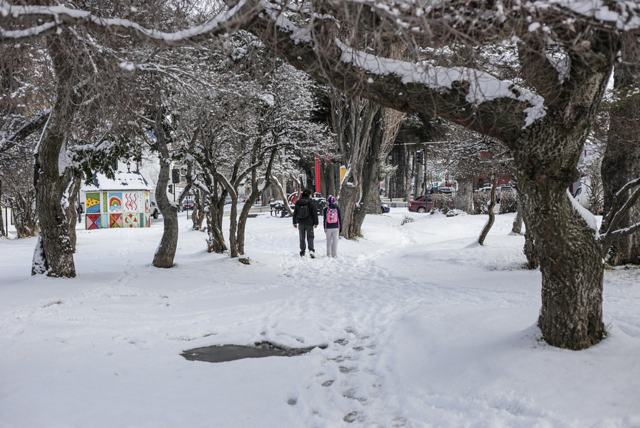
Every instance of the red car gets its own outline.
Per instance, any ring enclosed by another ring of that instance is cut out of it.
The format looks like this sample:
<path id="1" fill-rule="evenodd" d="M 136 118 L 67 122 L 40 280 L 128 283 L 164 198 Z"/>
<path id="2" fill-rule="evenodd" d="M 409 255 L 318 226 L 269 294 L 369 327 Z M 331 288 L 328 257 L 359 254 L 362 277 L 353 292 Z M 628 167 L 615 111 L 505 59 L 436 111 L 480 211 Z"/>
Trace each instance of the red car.
<path id="1" fill-rule="evenodd" d="M 430 195 L 426 195 L 421 197 L 414 201 L 410 201 L 408 206 L 408 210 L 414 212 L 424 213 L 430 211 L 432 207 L 432 200 Z M 425 196 L 426 198 L 426 208 L 425 205 Z"/>

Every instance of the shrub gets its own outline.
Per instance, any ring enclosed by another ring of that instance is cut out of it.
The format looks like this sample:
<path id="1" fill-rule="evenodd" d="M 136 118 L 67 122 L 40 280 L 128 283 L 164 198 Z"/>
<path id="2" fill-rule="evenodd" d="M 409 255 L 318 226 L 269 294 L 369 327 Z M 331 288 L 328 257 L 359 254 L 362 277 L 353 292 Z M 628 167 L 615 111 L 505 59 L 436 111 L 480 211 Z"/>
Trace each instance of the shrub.
<path id="1" fill-rule="evenodd" d="M 490 201 L 490 192 L 481 192 L 479 193 L 474 193 L 473 198 L 473 206 L 474 204 L 473 210 L 474 214 L 488 214 L 488 205 Z"/>
<path id="2" fill-rule="evenodd" d="M 517 194 L 513 191 L 502 192 L 501 198 L 499 214 L 512 213 L 517 212 Z"/>
<path id="3" fill-rule="evenodd" d="M 403 224 L 414 222 L 414 218 L 409 216 L 405 215 L 401 223 L 401 225 L 405 225 Z"/>
<path id="4" fill-rule="evenodd" d="M 432 214 L 438 211 L 442 212 L 443 214 L 447 214 L 448 211 L 453 209 L 455 205 L 454 204 L 454 200 L 452 195 L 446 194 L 432 194 L 431 197 L 432 204 L 431 213 Z"/>

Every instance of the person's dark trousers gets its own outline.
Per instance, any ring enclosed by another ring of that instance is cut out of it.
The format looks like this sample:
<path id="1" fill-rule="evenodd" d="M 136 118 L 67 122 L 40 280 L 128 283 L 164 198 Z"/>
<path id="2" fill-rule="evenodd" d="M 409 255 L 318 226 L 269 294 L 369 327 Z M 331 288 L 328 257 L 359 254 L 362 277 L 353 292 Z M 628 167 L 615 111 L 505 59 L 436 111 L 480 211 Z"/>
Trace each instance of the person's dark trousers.
<path id="1" fill-rule="evenodd" d="M 315 252 L 314 243 L 314 226 L 312 225 L 298 224 L 300 242 L 300 246 L 301 254 L 304 254 L 306 248 L 305 241 L 305 236 L 308 243 L 309 251 Z"/>

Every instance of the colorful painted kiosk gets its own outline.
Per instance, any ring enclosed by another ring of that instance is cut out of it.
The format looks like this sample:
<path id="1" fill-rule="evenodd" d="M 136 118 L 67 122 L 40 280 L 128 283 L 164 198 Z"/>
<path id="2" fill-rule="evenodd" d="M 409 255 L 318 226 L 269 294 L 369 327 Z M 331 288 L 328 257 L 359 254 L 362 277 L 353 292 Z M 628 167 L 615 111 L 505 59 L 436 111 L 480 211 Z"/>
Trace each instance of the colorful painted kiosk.
<path id="1" fill-rule="evenodd" d="M 150 227 L 151 210 L 150 195 L 151 187 L 140 173 L 134 172 L 115 172 L 115 178 L 111 179 L 102 174 L 94 174 L 94 185 L 84 185 L 81 190 L 81 201 L 84 200 L 86 229 L 127 228 Z"/>

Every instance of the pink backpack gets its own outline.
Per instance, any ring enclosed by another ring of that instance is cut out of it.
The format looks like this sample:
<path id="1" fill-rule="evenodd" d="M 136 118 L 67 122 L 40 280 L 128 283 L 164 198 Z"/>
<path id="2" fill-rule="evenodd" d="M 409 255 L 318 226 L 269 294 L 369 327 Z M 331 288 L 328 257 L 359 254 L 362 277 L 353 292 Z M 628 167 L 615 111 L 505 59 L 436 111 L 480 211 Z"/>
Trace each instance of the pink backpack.
<path id="1" fill-rule="evenodd" d="M 332 224 L 337 223 L 339 218 L 338 217 L 338 212 L 336 208 L 329 208 L 327 211 L 327 218 L 326 222 Z"/>

